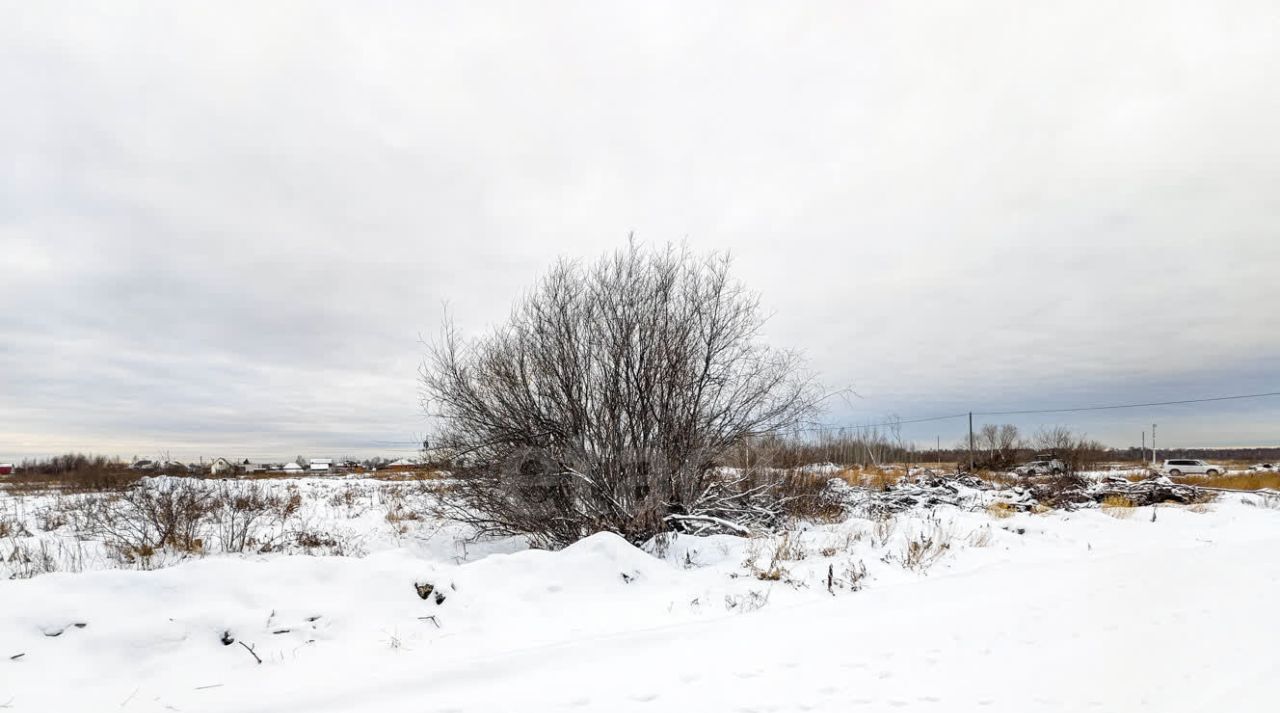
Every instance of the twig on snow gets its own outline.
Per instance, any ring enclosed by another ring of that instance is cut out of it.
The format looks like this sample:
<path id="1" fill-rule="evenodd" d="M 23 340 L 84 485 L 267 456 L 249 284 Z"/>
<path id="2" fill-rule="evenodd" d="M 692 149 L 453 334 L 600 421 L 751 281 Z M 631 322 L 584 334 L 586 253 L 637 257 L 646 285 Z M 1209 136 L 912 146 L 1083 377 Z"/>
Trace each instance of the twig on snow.
<path id="1" fill-rule="evenodd" d="M 242 641 L 237 642 L 243 647 L 254 657 L 258 664 L 262 664 L 263 663 L 262 659 L 258 656 L 254 650 L 254 647 L 249 645 Z"/>

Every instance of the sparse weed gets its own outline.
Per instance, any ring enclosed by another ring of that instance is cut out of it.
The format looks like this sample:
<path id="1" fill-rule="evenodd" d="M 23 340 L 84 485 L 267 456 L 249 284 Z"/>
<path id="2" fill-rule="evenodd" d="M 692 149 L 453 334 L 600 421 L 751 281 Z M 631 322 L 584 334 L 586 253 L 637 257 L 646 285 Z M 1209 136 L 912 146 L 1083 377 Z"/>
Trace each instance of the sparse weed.
<path id="1" fill-rule="evenodd" d="M 855 561 L 851 559 L 843 566 L 842 577 L 843 584 L 853 591 L 859 591 L 862 587 L 867 574 L 867 570 L 865 564 L 860 560 Z"/>
<path id="2" fill-rule="evenodd" d="M 989 525 L 973 530 L 968 536 L 967 541 L 969 546 L 977 548 L 984 548 L 990 546 L 993 540 L 993 534 Z"/>
<path id="3" fill-rule="evenodd" d="M 908 536 L 900 557 L 901 564 L 908 569 L 923 573 L 935 564 L 950 550 L 954 537 L 950 530 L 935 518 L 931 517 L 919 532 Z"/>
<path id="4" fill-rule="evenodd" d="M 212 481 L 182 478 L 145 478 L 123 491 L 44 495 L 43 505 L 27 511 L 25 520 L 0 513 L 0 577 L 27 577 L 54 571 L 79 571 L 86 566 L 86 553 L 90 553 L 94 567 L 123 567 L 149 569 L 171 565 L 185 558 L 213 553 L 298 551 L 322 555 L 359 555 L 363 549 L 349 536 L 312 525 L 304 515 L 304 493 L 295 483 L 276 488 L 256 480 L 226 480 Z M 33 536 L 30 530 L 42 531 L 37 540 L 23 541 Z M 402 515 L 409 520 L 419 516 L 407 511 Z"/>
<path id="5" fill-rule="evenodd" d="M 0 516 L 0 538 L 17 537 L 21 537 L 30 536 L 23 522 L 16 517 L 4 516 Z"/>
<path id="6" fill-rule="evenodd" d="M 885 547 L 893 536 L 897 528 L 897 521 L 892 515 L 886 515 L 875 520 L 873 524 L 871 539 L 871 543 L 873 547 Z"/>
<path id="7" fill-rule="evenodd" d="M 790 561 L 801 561 L 809 555 L 799 537 L 788 531 L 784 531 L 779 537 L 769 538 L 769 562 L 762 566 L 760 562 L 763 554 L 765 538 L 753 538 L 749 540 L 743 565 L 754 577 L 763 581 L 781 581 L 790 574 L 783 563 Z"/>
<path id="8" fill-rule="evenodd" d="M 806 558 L 808 554 L 800 537 L 789 531 L 784 531 L 781 536 L 775 539 L 772 559 L 774 563 L 784 561 L 800 561 Z"/>
<path id="9" fill-rule="evenodd" d="M 744 613 L 748 613 L 761 609 L 768 603 L 770 594 L 768 590 L 762 592 L 757 590 L 750 590 L 744 595 L 725 595 L 725 608 L 729 611 L 738 611 Z"/>
<path id="10" fill-rule="evenodd" d="M 24 542 L 13 539 L 6 543 L 0 542 L 0 572 L 7 572 L 7 576 L 12 579 L 26 579 L 42 574 L 57 572 L 77 573 L 88 569 L 89 559 L 82 542 L 77 541 L 69 542 L 59 539 L 51 540 L 43 539 L 33 542 Z"/>

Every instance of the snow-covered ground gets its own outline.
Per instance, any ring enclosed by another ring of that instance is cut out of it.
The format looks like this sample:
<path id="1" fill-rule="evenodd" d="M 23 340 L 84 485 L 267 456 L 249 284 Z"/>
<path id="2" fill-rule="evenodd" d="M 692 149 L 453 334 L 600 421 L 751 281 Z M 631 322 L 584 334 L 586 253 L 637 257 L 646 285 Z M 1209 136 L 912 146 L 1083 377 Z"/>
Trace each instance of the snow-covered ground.
<path id="1" fill-rule="evenodd" d="M 1280 699 L 1280 623 L 1269 612 L 1280 593 L 1280 509 L 1260 497 L 1231 495 L 1207 506 L 1100 509 L 1033 514 L 947 506 L 890 517 L 805 525 L 769 538 L 683 537 L 637 549 L 611 534 L 597 534 L 559 552 L 529 551 L 513 540 L 463 546 L 459 529 L 386 515 L 414 496 L 373 481 L 274 481 L 269 487 L 302 494 L 305 526 L 358 541 L 360 546 L 298 555 L 296 546 L 272 552 L 187 558 L 157 570 L 115 569 L 123 563 L 103 553 L 80 569 L 0 582 L 0 708 L 18 711 L 685 711 L 969 711 L 1273 711 Z M 21 501 L 0 497 L 0 511 L 36 519 L 51 502 L 28 496 Z M 44 532 L 33 522 L 24 541 L 69 537 L 72 523 Z"/>

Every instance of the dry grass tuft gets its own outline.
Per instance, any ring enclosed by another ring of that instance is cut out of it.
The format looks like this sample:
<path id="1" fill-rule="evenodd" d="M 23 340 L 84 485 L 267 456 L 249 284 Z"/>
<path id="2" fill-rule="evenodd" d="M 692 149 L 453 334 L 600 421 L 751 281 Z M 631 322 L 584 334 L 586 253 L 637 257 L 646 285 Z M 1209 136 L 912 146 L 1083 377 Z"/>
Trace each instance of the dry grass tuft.
<path id="1" fill-rule="evenodd" d="M 971 532 L 967 539 L 968 543 L 971 547 L 982 548 L 988 547 L 992 543 L 993 535 L 991 528 L 987 525 Z"/>
<path id="2" fill-rule="evenodd" d="M 874 520 L 871 535 L 871 543 L 873 547 L 885 547 L 893 536 L 897 528 L 897 520 L 893 516 L 887 515 Z"/>
<path id="3" fill-rule="evenodd" d="M 1017 513 L 1016 508 L 1009 503 L 1001 501 L 997 501 L 988 506 L 987 511 L 993 518 L 999 519 L 1003 519 L 1011 517 Z"/>
<path id="4" fill-rule="evenodd" d="M 788 577 L 789 571 L 782 563 L 800 561 L 807 557 L 808 553 L 799 537 L 793 535 L 789 530 L 772 539 L 753 538 L 747 547 L 747 556 L 743 565 L 757 579 L 764 581 L 779 581 Z M 759 564 L 764 544 L 767 540 L 770 547 L 768 564 L 763 566 Z"/>
<path id="5" fill-rule="evenodd" d="M 937 521 L 931 521 L 929 525 L 913 536 L 908 537 L 901 556 L 901 562 L 903 567 L 917 572 L 924 573 L 946 554 L 950 550 L 953 538 L 952 532 Z"/>
<path id="6" fill-rule="evenodd" d="M 800 561 L 806 558 L 808 554 L 802 542 L 799 537 L 794 537 L 790 531 L 787 531 L 774 541 L 773 562 L 786 561 Z"/>
<path id="7" fill-rule="evenodd" d="M 5 516 L 0 516 L 0 538 L 5 538 L 18 536 L 27 534 L 23 523 L 18 519 Z"/>
<path id="8" fill-rule="evenodd" d="M 1132 516 L 1135 508 L 1135 503 L 1127 497 L 1120 495 L 1110 495 L 1103 499 L 1101 506 L 1102 511 L 1106 514 L 1119 519 L 1124 519 Z"/>

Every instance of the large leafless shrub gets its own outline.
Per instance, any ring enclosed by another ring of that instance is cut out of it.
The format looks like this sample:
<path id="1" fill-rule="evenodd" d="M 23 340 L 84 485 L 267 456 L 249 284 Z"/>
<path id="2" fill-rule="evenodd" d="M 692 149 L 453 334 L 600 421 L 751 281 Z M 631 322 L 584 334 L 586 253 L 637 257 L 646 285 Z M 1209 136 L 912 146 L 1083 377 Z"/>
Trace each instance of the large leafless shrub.
<path id="1" fill-rule="evenodd" d="M 128 560 L 139 559 L 145 561 L 164 547 L 184 552 L 198 552 L 204 548 L 203 534 L 211 518 L 213 507 L 212 493 L 197 481 L 182 479 L 158 479 L 153 481 L 143 480 L 116 495 L 86 499 L 82 501 L 85 530 L 96 534 L 117 554 Z"/>
<path id="2" fill-rule="evenodd" d="M 594 531 L 613 530 L 636 543 L 667 529 L 715 524 L 731 531 L 778 514 L 763 502 L 771 484 L 718 472 L 719 458 L 743 441 L 795 426 L 815 404 L 815 391 L 796 354 L 769 348 L 758 339 L 763 320 L 757 297 L 731 278 L 727 256 L 696 257 L 684 249 L 649 250 L 633 244 L 591 265 L 562 260 L 515 306 L 507 323 L 486 335 L 465 340 L 451 324 L 429 351 L 421 373 L 426 408 L 444 424 L 437 442 L 454 454 L 456 483 L 444 500 L 443 513 L 472 524 L 480 534 L 524 534 L 540 545 L 563 545 Z"/>

